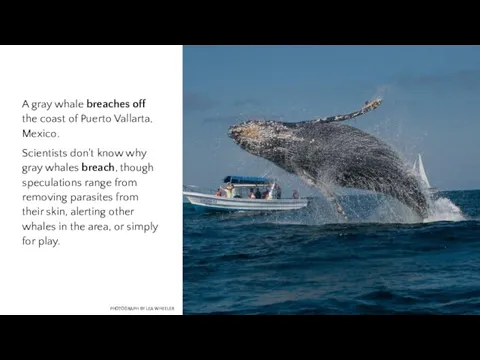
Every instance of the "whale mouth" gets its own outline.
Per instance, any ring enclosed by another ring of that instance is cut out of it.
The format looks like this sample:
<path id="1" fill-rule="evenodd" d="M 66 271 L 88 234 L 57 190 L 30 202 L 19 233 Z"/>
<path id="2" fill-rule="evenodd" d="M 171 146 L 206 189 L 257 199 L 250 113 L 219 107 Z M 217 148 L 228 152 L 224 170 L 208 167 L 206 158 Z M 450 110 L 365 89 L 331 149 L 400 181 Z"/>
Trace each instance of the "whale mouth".
<path id="1" fill-rule="evenodd" d="M 232 138 L 238 135 L 237 126 L 235 125 L 229 127 L 227 135 Z"/>
<path id="2" fill-rule="evenodd" d="M 227 135 L 231 138 L 237 143 L 239 142 L 241 134 L 241 130 L 236 126 L 231 126 L 228 131 Z"/>
<path id="3" fill-rule="evenodd" d="M 252 121 L 248 121 L 243 123 L 235 125 L 230 126 L 228 132 L 228 136 L 238 143 L 242 140 L 257 140 L 261 137 L 259 126 Z"/>

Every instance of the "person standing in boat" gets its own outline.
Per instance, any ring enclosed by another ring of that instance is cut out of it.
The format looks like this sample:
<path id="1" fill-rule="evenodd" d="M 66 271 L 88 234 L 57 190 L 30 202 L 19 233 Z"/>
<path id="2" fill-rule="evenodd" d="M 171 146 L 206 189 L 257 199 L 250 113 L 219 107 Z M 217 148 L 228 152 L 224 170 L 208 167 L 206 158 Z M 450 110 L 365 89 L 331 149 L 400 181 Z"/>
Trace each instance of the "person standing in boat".
<path id="1" fill-rule="evenodd" d="M 266 189 L 262 194 L 261 199 L 266 199 L 266 200 L 270 198 L 270 193 L 268 189 Z"/>
<path id="2" fill-rule="evenodd" d="M 293 190 L 292 197 L 294 199 L 298 199 L 299 197 L 298 191 L 297 190 Z"/>
<path id="3" fill-rule="evenodd" d="M 277 199 L 281 199 L 281 191 L 282 191 L 281 187 L 277 184 L 275 185 L 276 189 L 276 197 Z"/>
<path id="4" fill-rule="evenodd" d="M 234 196 L 233 193 L 234 189 L 234 185 L 230 183 L 227 183 L 227 185 L 225 189 L 222 188 L 222 190 L 224 190 L 227 198 L 232 198 Z M 236 193 L 236 190 L 235 191 Z"/>

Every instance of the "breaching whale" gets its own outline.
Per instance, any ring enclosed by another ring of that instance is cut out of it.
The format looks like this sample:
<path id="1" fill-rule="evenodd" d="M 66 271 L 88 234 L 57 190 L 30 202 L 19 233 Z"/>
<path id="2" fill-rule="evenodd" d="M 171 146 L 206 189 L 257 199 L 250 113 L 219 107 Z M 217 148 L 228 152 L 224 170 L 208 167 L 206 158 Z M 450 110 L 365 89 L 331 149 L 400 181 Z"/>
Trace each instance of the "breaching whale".
<path id="1" fill-rule="evenodd" d="M 377 138 L 357 128 L 338 123 L 359 116 L 377 108 L 382 102 L 381 98 L 364 105 L 361 110 L 349 114 L 293 123 L 269 120 L 249 120 L 230 127 L 227 135 L 244 150 L 253 155 L 266 159 L 288 172 L 296 175 L 309 184 L 318 188 L 336 207 L 337 211 L 347 219 L 345 212 L 332 190 L 332 186 L 368 190 L 388 195 L 405 204 L 423 219 L 428 216 L 428 202 L 419 182 L 392 148 Z"/>

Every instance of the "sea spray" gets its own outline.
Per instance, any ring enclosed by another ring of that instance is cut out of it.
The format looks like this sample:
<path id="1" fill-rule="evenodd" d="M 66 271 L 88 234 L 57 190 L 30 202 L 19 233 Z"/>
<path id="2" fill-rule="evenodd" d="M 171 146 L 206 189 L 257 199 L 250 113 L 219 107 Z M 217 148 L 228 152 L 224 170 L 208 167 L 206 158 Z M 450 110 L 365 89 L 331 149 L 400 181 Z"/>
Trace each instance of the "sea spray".
<path id="1" fill-rule="evenodd" d="M 432 199 L 430 212 L 428 218 L 424 219 L 424 223 L 436 222 L 445 221 L 465 221 L 466 219 L 460 208 L 456 205 L 449 199 L 444 197 L 440 197 L 436 199 Z"/>

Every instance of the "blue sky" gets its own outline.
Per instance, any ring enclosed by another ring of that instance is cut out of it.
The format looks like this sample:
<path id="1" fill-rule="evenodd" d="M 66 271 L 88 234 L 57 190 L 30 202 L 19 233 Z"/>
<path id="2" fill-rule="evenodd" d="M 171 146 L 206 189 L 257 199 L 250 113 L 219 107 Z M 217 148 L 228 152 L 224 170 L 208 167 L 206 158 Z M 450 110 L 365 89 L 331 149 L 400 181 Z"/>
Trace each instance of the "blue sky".
<path id="1" fill-rule="evenodd" d="M 276 176 L 289 188 L 307 189 L 302 182 L 266 161 L 245 153 L 226 136 L 229 125 L 251 118 L 265 118 L 286 121 L 299 121 L 356 111 L 367 100 L 381 94 L 384 100 L 382 106 L 373 112 L 346 123 L 378 136 L 400 152 L 402 156 L 412 163 L 416 154 L 421 153 L 432 186 L 447 190 L 480 188 L 480 96 L 480 46 L 184 46 L 184 56 L 183 183 L 212 188 L 218 187 L 223 177 L 231 174 Z"/>

